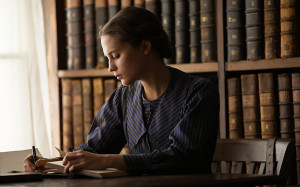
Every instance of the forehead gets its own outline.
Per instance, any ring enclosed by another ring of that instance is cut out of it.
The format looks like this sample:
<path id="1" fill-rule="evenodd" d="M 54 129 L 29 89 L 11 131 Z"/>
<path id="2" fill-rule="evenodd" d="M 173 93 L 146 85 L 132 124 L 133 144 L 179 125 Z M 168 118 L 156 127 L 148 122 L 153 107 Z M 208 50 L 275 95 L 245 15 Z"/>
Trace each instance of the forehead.
<path id="1" fill-rule="evenodd" d="M 122 45 L 122 43 L 114 37 L 110 35 L 105 35 L 101 36 L 101 43 L 103 50 L 104 54 L 106 55 L 112 51 L 115 50 Z"/>

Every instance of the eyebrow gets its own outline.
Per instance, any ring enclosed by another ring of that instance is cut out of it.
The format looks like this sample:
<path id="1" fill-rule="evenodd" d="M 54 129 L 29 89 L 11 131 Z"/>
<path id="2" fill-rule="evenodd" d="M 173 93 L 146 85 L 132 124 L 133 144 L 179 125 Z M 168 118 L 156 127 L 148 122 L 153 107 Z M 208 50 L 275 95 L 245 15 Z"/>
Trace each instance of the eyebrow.
<path id="1" fill-rule="evenodd" d="M 116 50 L 110 51 L 107 55 L 107 56 L 117 51 L 118 51 L 118 49 L 114 49 Z"/>

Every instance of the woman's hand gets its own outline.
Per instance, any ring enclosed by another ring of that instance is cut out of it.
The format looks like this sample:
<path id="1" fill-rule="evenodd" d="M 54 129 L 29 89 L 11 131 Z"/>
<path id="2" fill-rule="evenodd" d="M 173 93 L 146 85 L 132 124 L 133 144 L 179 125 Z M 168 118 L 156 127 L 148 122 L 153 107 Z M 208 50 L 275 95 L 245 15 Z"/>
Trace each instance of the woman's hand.
<path id="1" fill-rule="evenodd" d="M 69 174 L 79 171 L 83 169 L 104 169 L 106 168 L 105 164 L 104 159 L 103 160 L 104 155 L 97 154 L 81 150 L 78 151 L 70 152 L 66 154 L 63 160 L 63 165 L 65 166 L 64 173 Z"/>
<path id="2" fill-rule="evenodd" d="M 46 158 L 37 157 L 38 160 L 37 160 L 34 165 L 33 161 L 33 157 L 31 153 L 30 155 L 29 155 L 25 158 L 23 162 L 24 162 L 24 172 L 35 172 L 35 171 L 39 172 L 44 173 L 46 163 L 50 160 Z"/>
<path id="3" fill-rule="evenodd" d="M 97 169 L 99 170 L 107 168 L 115 168 L 123 170 L 126 170 L 127 168 L 126 164 L 122 155 L 118 154 L 98 154 L 85 151 L 81 150 L 78 151 L 70 152 L 65 155 L 63 162 L 64 167 L 65 165 L 64 173 L 69 174 L 85 169 Z"/>

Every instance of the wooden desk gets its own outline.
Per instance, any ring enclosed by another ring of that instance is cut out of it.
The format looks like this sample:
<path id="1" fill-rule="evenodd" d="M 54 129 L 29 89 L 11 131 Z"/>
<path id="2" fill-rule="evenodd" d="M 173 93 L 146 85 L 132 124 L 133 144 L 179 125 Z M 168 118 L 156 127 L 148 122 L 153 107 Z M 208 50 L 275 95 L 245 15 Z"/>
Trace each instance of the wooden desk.
<path id="1" fill-rule="evenodd" d="M 43 181 L 36 182 L 14 183 L 5 183 L 4 186 L 48 186 L 71 187 L 75 186 L 82 187 L 86 186 L 90 187 L 97 186 L 113 187 L 118 186 L 166 186 L 185 186 L 183 187 L 192 186 L 244 186 L 251 186 L 269 184 L 284 184 L 285 180 L 281 177 L 273 175 L 259 175 L 237 174 L 191 174 L 189 175 L 167 175 L 145 176 L 133 176 L 116 178 L 104 179 L 102 180 L 90 178 L 75 178 L 71 179 L 63 178 L 44 178 Z"/>

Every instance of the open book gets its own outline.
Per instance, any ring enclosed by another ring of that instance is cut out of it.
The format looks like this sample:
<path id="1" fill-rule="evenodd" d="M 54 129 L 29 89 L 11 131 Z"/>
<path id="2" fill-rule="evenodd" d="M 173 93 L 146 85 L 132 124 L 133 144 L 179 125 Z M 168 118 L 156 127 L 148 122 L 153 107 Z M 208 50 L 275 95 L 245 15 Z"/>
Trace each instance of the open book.
<path id="1" fill-rule="evenodd" d="M 128 176 L 128 174 L 126 171 L 120 170 L 113 168 L 106 168 L 108 169 L 100 170 L 82 170 L 79 172 L 77 173 L 88 176 L 102 179 L 107 178 L 115 177 Z M 64 167 L 62 163 L 62 161 L 57 161 L 53 162 L 48 162 L 45 167 L 51 169 L 48 171 L 51 171 L 59 173 L 63 173 L 64 171 Z"/>

